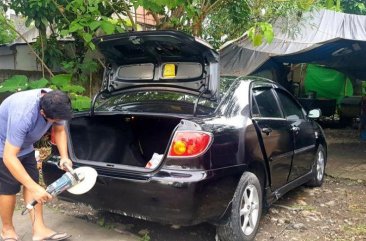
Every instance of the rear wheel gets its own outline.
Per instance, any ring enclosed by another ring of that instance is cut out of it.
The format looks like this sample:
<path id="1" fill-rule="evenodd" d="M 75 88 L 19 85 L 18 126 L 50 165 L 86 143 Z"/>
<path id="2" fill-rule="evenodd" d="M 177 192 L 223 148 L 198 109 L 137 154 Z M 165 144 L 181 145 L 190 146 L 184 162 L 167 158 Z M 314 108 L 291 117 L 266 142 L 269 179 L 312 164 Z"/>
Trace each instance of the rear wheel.
<path id="1" fill-rule="evenodd" d="M 313 178 L 307 184 L 308 186 L 313 187 L 318 187 L 322 185 L 324 180 L 325 169 L 326 161 L 326 154 L 324 149 L 322 145 L 320 144 L 317 151 L 315 158 L 315 163 L 313 171 Z"/>
<path id="2" fill-rule="evenodd" d="M 247 172 L 242 175 L 242 176 L 236 189 L 232 203 L 231 211 L 225 222 L 217 227 L 217 233 L 220 241 L 248 241 L 253 240 L 257 232 L 262 211 L 262 189 L 258 178 L 253 173 Z"/>

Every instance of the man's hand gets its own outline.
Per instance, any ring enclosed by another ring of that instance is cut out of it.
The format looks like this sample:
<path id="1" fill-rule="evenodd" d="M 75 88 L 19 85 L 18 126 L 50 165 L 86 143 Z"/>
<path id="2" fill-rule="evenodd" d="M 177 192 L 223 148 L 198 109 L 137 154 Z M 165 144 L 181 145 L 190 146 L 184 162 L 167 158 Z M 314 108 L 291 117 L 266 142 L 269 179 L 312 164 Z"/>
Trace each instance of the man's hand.
<path id="1" fill-rule="evenodd" d="M 66 171 L 68 171 L 68 170 L 65 165 L 66 165 L 70 168 L 72 168 L 73 164 L 71 160 L 68 158 L 61 158 L 60 161 L 60 168 Z"/>
<path id="2" fill-rule="evenodd" d="M 46 192 L 46 190 L 39 185 L 35 186 L 31 189 L 31 191 L 32 195 L 34 200 L 35 200 L 39 203 L 44 203 L 51 200 L 53 198 L 50 194 Z"/>
<path id="3" fill-rule="evenodd" d="M 53 125 L 52 129 L 54 136 L 55 141 L 60 154 L 61 159 L 59 165 L 60 163 L 60 168 L 66 171 L 65 165 L 68 165 L 69 168 L 72 168 L 73 165 L 71 161 L 68 157 L 67 141 L 67 137 L 64 125 Z"/>

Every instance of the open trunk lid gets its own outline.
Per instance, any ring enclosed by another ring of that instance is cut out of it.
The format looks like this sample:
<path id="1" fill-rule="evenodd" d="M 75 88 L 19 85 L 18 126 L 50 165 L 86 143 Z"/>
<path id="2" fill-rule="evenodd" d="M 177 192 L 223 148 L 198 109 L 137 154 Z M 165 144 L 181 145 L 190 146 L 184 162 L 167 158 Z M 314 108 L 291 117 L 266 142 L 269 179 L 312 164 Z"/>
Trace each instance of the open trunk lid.
<path id="1" fill-rule="evenodd" d="M 143 32 L 131 32 L 107 36 L 99 37 L 94 40 L 100 51 L 104 56 L 107 63 L 103 78 L 102 91 L 107 92 L 122 91 L 120 90 L 150 86 L 162 86 L 195 92 L 206 98 L 217 99 L 219 95 L 219 55 L 214 49 L 204 42 L 184 33 L 177 31 L 147 31 Z"/>

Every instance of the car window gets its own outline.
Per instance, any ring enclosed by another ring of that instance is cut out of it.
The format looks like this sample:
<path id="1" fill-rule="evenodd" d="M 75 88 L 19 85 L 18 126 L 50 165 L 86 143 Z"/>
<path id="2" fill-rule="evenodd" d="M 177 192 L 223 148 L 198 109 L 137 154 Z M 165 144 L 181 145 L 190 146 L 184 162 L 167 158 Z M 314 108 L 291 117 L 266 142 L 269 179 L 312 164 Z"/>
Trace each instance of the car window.
<path id="1" fill-rule="evenodd" d="M 238 77 L 234 76 L 220 76 L 220 93 L 221 97 L 223 97 L 233 83 Z"/>
<path id="2" fill-rule="evenodd" d="M 188 114 L 193 113 L 194 107 L 198 99 L 197 109 L 197 114 L 206 114 L 212 112 L 217 107 L 217 103 L 203 98 L 199 99 L 197 96 L 179 92 L 160 90 L 162 91 L 154 90 L 149 91 L 143 90 L 136 90 L 138 91 L 124 92 L 106 97 L 100 96 L 96 101 L 96 111 L 123 111 L 138 112 L 161 113 L 167 113 Z"/>
<path id="3" fill-rule="evenodd" d="M 252 107 L 252 112 L 254 118 L 255 116 L 254 110 L 259 112 L 257 116 L 269 118 L 282 118 L 282 115 L 272 91 L 271 92 L 271 88 L 255 88 L 257 89 L 253 89 L 253 95 L 255 102 L 257 106 Z M 256 110 L 254 109 L 259 108 Z"/>
<path id="4" fill-rule="evenodd" d="M 291 120 L 304 119 L 304 114 L 301 107 L 297 104 L 289 94 L 284 91 L 277 89 L 276 92 L 279 98 L 282 105 L 283 110 L 286 118 Z"/>
<path id="5" fill-rule="evenodd" d="M 257 105 L 255 100 L 253 95 L 252 97 L 252 117 L 260 117 L 259 111 L 258 109 L 258 105 Z"/>

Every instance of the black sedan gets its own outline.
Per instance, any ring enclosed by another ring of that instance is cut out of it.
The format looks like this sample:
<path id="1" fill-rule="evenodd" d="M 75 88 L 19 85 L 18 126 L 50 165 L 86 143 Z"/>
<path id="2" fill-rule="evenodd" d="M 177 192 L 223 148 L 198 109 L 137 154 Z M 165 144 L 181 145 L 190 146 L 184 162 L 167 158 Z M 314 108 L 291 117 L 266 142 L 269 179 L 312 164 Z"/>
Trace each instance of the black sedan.
<path id="1" fill-rule="evenodd" d="M 323 183 L 327 152 L 326 142 L 322 129 L 313 119 L 318 118 L 320 114 L 318 110 L 312 110 L 307 114 L 295 98 L 277 83 L 258 77 L 242 77 L 231 81 L 229 89 L 220 84 L 218 55 L 211 47 L 192 37 L 176 31 L 155 31 L 121 34 L 98 38 L 94 41 L 108 62 L 103 79 L 102 90 L 95 98 L 90 112 L 77 113 L 68 125 L 70 155 L 75 167 L 90 166 L 96 169 L 99 175 L 95 186 L 90 192 L 79 196 L 63 193 L 62 199 L 86 203 L 98 208 L 134 217 L 170 224 L 191 225 L 207 221 L 216 224 L 219 238 L 223 241 L 253 240 L 257 231 L 262 210 L 292 189 L 300 185 L 319 186 Z M 58 178 L 62 173 L 57 167 L 54 155 L 43 166 L 44 179 L 48 184 Z"/>

